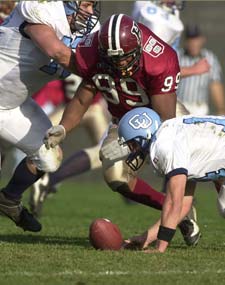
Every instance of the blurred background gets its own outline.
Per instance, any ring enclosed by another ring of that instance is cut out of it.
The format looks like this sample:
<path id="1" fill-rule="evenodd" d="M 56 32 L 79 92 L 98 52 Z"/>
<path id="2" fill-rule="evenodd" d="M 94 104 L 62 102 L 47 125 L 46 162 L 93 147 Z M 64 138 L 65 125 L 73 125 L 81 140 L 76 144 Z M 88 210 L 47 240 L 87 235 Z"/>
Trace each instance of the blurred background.
<path id="1" fill-rule="evenodd" d="M 180 17 L 185 25 L 188 24 L 197 24 L 201 29 L 204 34 L 207 38 L 207 42 L 206 47 L 214 51 L 220 60 L 224 71 L 225 69 L 225 29 L 224 31 L 225 23 L 225 1 L 206 1 L 185 1 L 184 8 L 180 13 Z M 116 13 L 124 13 L 130 15 L 134 1 L 102 1 L 102 15 L 101 20 L 103 21 L 108 18 L 111 14 Z"/>

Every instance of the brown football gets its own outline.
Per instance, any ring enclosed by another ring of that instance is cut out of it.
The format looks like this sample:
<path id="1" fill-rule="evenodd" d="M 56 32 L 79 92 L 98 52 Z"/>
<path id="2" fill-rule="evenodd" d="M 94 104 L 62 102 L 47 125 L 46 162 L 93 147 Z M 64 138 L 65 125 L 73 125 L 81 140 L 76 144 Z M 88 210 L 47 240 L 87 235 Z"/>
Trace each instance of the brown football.
<path id="1" fill-rule="evenodd" d="M 108 250 L 117 250 L 121 249 L 123 242 L 122 234 L 121 234 L 120 230 L 117 225 L 112 223 L 110 220 L 102 218 L 98 218 L 92 222 L 89 228 L 89 239 L 91 244 L 95 249 Z"/>

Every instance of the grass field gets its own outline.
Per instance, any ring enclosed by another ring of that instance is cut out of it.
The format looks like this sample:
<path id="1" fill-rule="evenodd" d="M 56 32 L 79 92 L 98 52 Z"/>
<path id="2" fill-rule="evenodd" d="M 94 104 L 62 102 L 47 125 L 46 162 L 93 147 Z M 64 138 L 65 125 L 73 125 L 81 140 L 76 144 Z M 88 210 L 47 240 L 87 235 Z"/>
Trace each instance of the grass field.
<path id="1" fill-rule="evenodd" d="M 130 284 L 225 284 L 225 221 L 217 214 L 214 191 L 210 190 L 208 185 L 203 183 L 197 193 L 197 205 L 199 221 L 203 237 L 196 248 L 187 247 L 183 242 L 182 237 L 178 231 L 168 251 L 164 254 L 145 254 L 140 251 L 122 251 L 116 252 L 104 251 L 97 251 L 90 246 L 88 239 L 88 227 L 92 220 L 98 217 L 110 218 L 114 223 L 118 224 L 125 238 L 140 233 L 148 227 L 159 215 L 158 211 L 139 205 L 127 206 L 119 195 L 110 191 L 104 184 L 94 183 L 70 182 L 62 185 L 59 192 L 46 202 L 41 220 L 43 227 L 41 234 L 31 234 L 23 232 L 7 219 L 1 217 L 0 244 L 1 259 L 0 266 L 0 284 L 49 284 L 75 284 L 79 285 L 98 284 Z M 27 196 L 24 201 L 26 205 Z"/>

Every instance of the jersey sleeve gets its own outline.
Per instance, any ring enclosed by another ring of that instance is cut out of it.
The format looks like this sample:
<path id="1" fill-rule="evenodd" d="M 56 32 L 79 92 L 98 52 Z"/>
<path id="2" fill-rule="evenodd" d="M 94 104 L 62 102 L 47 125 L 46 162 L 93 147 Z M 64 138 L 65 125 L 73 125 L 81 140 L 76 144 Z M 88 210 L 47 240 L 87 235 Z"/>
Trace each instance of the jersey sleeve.
<path id="1" fill-rule="evenodd" d="M 161 39 L 154 34 L 153 32 L 143 25 L 139 24 L 142 32 L 143 38 L 143 52 L 142 52 L 144 68 L 146 72 L 146 82 L 150 95 L 173 93 L 177 90 L 180 78 L 180 69 L 177 54 L 174 49 Z"/>
<path id="2" fill-rule="evenodd" d="M 57 17 L 60 12 L 62 11 L 63 7 L 59 1 L 58 3 L 43 1 L 45 2 L 35 1 L 22 1 L 20 4 L 20 12 L 26 22 L 30 23 L 41 24 L 45 24 L 49 26 L 53 26 L 54 22 L 53 18 Z"/>
<path id="3" fill-rule="evenodd" d="M 162 55 L 162 57 L 158 63 L 160 67 L 157 71 L 152 77 L 148 76 L 149 80 L 148 82 L 150 93 L 150 95 L 164 94 L 175 93 L 178 87 L 178 85 L 180 81 L 180 69 L 177 55 L 175 51 L 171 48 L 170 47 L 169 52 L 167 48 L 166 55 Z"/>
<path id="4" fill-rule="evenodd" d="M 160 172 L 165 175 L 168 179 L 173 176 L 180 174 L 184 174 L 187 175 L 188 173 L 188 169 L 189 161 L 190 161 L 188 153 L 188 148 L 186 147 L 185 138 L 184 140 L 180 140 L 180 139 L 176 137 L 175 139 L 171 140 L 162 139 L 156 140 L 153 153 L 153 164 L 156 168 Z"/>
<path id="5" fill-rule="evenodd" d="M 75 61 L 77 73 L 79 76 L 88 81 L 92 81 L 92 75 L 94 75 L 97 71 L 96 72 L 96 67 L 98 59 L 98 35 L 97 37 L 98 32 L 96 32 L 90 34 L 82 39 L 78 45 L 75 52 Z M 92 57 L 90 57 L 90 54 L 92 54 Z"/>

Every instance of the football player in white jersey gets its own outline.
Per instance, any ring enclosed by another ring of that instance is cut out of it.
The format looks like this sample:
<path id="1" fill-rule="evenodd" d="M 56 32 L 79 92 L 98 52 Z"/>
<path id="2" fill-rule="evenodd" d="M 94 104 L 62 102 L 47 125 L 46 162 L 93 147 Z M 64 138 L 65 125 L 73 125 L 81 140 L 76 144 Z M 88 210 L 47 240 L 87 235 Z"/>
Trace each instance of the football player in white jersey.
<path id="1" fill-rule="evenodd" d="M 176 51 L 178 49 L 181 35 L 184 29 L 184 26 L 180 18 L 180 11 L 184 5 L 184 1 L 164 0 L 153 0 L 151 1 L 137 1 L 134 3 L 132 15 L 135 20 L 142 23 L 148 27 L 158 36 L 173 47 Z M 209 71 L 210 66 L 206 59 L 204 58 L 190 67 L 181 67 L 181 77 L 188 77 L 186 76 L 201 74 Z"/>
<path id="2" fill-rule="evenodd" d="M 180 18 L 180 12 L 184 6 L 184 1 L 180 0 L 153 0 L 151 1 L 135 1 L 133 9 L 133 16 L 137 21 L 142 23 L 149 27 L 152 31 L 166 42 L 172 46 L 176 51 L 179 47 L 180 39 L 182 33 L 184 29 L 184 26 Z M 196 75 L 204 73 L 209 71 L 210 66 L 207 60 L 204 58 L 191 66 L 186 67 L 184 66 L 180 67 L 181 75 L 182 78 L 192 75 Z M 194 236 L 200 235 L 200 232 L 196 223 L 194 222 L 197 220 L 197 216 L 195 208 L 193 207 L 189 218 L 192 220 L 187 220 L 187 223 L 190 223 L 190 227 L 196 228 L 197 229 L 192 231 L 195 232 Z M 176 116 L 186 115 L 190 113 L 183 104 L 177 99 L 176 110 Z M 192 239 L 190 234 L 190 240 L 187 234 L 187 243 L 192 244 Z"/>
<path id="3" fill-rule="evenodd" d="M 161 122 L 157 113 L 149 108 L 142 107 L 134 109 L 125 114 L 119 123 L 118 131 L 121 145 L 129 146 L 131 152 L 128 156 L 126 161 L 128 165 L 134 169 L 138 170 L 149 153 L 154 168 L 167 179 L 166 190 L 166 195 L 160 220 L 142 235 L 130 239 L 130 243 L 139 243 L 142 248 L 146 248 L 152 241 L 157 240 L 156 250 L 160 252 L 164 252 L 175 234 L 176 228 L 179 223 L 187 214 L 191 207 L 197 181 L 214 181 L 218 194 L 217 203 L 220 214 L 225 218 L 225 159 L 224 155 L 225 141 L 225 117 L 221 116 L 202 116 L 204 117 L 189 115 L 180 117 Z"/>
<path id="4" fill-rule="evenodd" d="M 17 167 L 10 181 L 0 192 L 0 212 L 14 221 L 16 225 L 26 230 L 36 232 L 41 230 L 41 224 L 21 205 L 21 199 L 23 192 L 46 172 L 54 172 L 59 166 L 62 159 L 62 153 L 59 147 L 49 150 L 45 148 L 42 140 L 46 131 L 51 126 L 51 122 L 39 106 L 29 96 L 41 88 L 44 84 L 57 78 L 65 78 L 74 68 L 73 58 L 74 54 L 73 50 L 84 34 L 89 33 L 98 21 L 99 15 L 97 8 L 97 2 L 91 1 L 71 1 L 67 2 L 59 1 L 21 1 L 0 27 L 0 110 L 0 141 L 16 147 L 23 151 L 27 156 Z"/>

